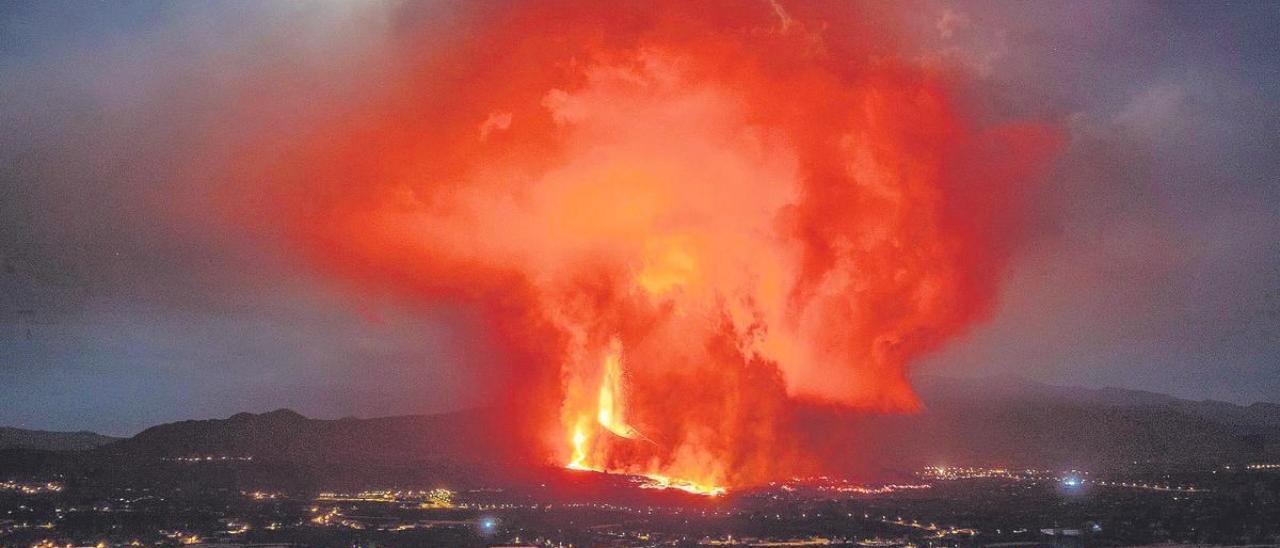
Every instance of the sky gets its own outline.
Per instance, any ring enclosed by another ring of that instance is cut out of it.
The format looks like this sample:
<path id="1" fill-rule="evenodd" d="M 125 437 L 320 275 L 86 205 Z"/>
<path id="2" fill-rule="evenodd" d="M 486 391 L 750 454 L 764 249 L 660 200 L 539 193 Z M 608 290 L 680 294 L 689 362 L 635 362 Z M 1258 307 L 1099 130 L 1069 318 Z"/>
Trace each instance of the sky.
<path id="1" fill-rule="evenodd" d="M 403 59 L 385 54 L 392 43 L 411 33 L 425 57 L 472 32 L 454 4 L 228 2 L 196 4 L 29 2 L 0 7 L 0 425 L 127 435 L 157 423 L 287 407 L 315 417 L 370 416 L 448 411 L 481 404 L 493 370 L 470 365 L 494 358 L 473 311 L 457 301 L 407 302 L 318 273 L 260 230 L 240 230 L 224 221 L 225 195 L 247 188 L 234 166 L 251 149 L 304 132 L 319 117 L 341 119 L 347 106 L 378 89 Z M 1273 39 L 1280 8 L 1270 3 L 915 2 L 893 10 L 867 10 L 905 38 L 899 54 L 920 63 L 944 63 L 969 75 L 959 93 L 988 120 L 1053 119 L 1063 139 L 1047 173 L 1031 193 L 1029 227 L 1002 278 L 991 314 L 914 365 L 915 373 L 954 376 L 1014 375 L 1054 384 L 1135 388 L 1195 399 L 1280 402 L 1280 67 Z"/>

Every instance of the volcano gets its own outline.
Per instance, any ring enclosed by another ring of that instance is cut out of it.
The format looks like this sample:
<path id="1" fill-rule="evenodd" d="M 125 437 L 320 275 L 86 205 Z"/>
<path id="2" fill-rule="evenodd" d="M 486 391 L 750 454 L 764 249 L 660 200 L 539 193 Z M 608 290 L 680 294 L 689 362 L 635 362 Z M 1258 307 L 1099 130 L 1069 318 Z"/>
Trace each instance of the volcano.
<path id="1" fill-rule="evenodd" d="M 655 482 L 708 492 L 823 470 L 831 465 L 798 434 L 797 411 L 816 404 L 861 413 L 918 413 L 921 403 L 907 379 L 911 363 L 983 319 L 990 310 L 1004 268 L 1021 232 L 1025 198 L 1056 146 L 1056 129 L 1040 120 L 982 123 L 957 96 L 965 74 L 911 59 L 894 51 L 896 39 L 848 6 L 665 2 L 594 3 L 565 1 L 477 9 L 440 55 L 422 56 L 409 39 L 388 90 L 291 145 L 289 155 L 247 175 L 267 188 L 251 222 L 267 220 L 288 236 L 286 247 L 318 271 L 356 289 L 427 307 L 457 305 L 475 316 L 467 326 L 495 352 L 474 367 L 487 378 L 486 395 L 509 409 L 504 429 L 522 438 L 523 452 L 571 468 L 647 476 Z"/>

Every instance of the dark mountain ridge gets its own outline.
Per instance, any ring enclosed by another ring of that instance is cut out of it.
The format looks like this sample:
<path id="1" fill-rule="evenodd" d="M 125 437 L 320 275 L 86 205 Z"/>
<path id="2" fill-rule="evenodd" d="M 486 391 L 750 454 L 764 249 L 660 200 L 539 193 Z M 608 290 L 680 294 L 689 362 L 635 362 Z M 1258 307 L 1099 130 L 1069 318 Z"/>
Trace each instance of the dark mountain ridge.
<path id="1" fill-rule="evenodd" d="M 927 465 L 978 465 L 1019 467 L 1100 469 L 1133 466 L 1186 467 L 1280 460 L 1280 405 L 1266 403 L 1243 406 L 1223 402 L 1187 400 L 1136 390 L 1057 387 L 1014 378 L 954 379 L 931 377 L 916 380 L 925 407 L 920 413 L 904 415 L 872 415 L 814 406 L 797 411 L 798 439 L 815 457 L 851 477 L 900 475 Z M 192 469 L 229 483 L 244 482 L 260 485 L 408 484 L 444 480 L 456 485 L 471 481 L 519 478 L 535 483 L 556 466 L 526 450 L 534 446 L 503 427 L 506 412 L 494 407 L 442 414 L 374 418 L 312 419 L 287 409 L 258 414 L 238 413 L 226 419 L 193 420 L 157 425 L 131 437 L 79 452 L 9 452 L 0 454 L 0 474 L 51 467 L 91 470 L 113 481 L 189 480 Z M 213 457 L 212 462 L 192 463 L 192 457 Z"/>
<path id="2" fill-rule="evenodd" d="M 470 459 L 493 460 L 504 454 L 511 440 L 498 436 L 491 426 L 499 420 L 494 410 L 479 409 L 434 415 L 411 415 L 365 419 L 347 418 L 332 420 L 308 418 L 292 410 L 282 409 L 262 414 L 238 413 L 227 419 L 191 420 L 153 426 L 132 437 L 100 448 L 101 453 L 139 458 L 173 458 L 202 456 L 253 457 L 263 459 L 315 462 L 343 461 L 353 459 L 370 462 L 446 459 Z"/>
<path id="3" fill-rule="evenodd" d="M 964 400 L 977 401 L 996 401 L 1104 407 L 1167 407 L 1183 413 L 1221 422 L 1263 426 L 1280 426 L 1280 404 L 1268 402 L 1256 402 L 1249 405 L 1241 405 L 1215 400 L 1190 400 L 1148 391 L 1110 387 L 1090 388 L 1049 385 L 1014 376 L 965 379 L 925 376 L 916 380 L 916 387 L 926 404 L 951 403 Z"/>
<path id="4" fill-rule="evenodd" d="M 1016 378 L 962 379 L 927 377 L 916 380 L 925 408 L 920 413 L 907 415 L 868 415 L 821 408 L 803 409 L 798 419 L 814 439 L 799 440 L 818 452 L 831 451 L 829 462 L 846 462 L 853 472 L 945 463 L 978 465 L 1111 467 L 1136 463 L 1174 466 L 1267 460 L 1280 454 L 1280 405 L 1265 403 L 1243 406 L 1223 402 L 1186 400 L 1151 392 L 1110 388 L 1093 389 L 1047 385 Z M 102 448 L 105 452 L 150 457 L 176 457 L 200 455 L 243 455 L 302 462 L 405 462 L 425 459 L 513 463 L 522 446 L 502 429 L 502 415 L 497 409 L 478 409 L 440 415 L 328 420 L 309 419 L 288 409 L 260 414 L 241 413 L 224 420 L 186 421 L 153 427 L 132 438 Z"/>
<path id="5" fill-rule="evenodd" d="M 0 449 L 14 448 L 21 449 L 55 451 L 77 451 L 95 448 L 121 439 L 86 431 L 72 432 L 63 432 L 31 430 L 7 427 L 0 427 Z"/>
<path id="6" fill-rule="evenodd" d="M 878 443 L 908 462 L 925 464 L 930 458 L 936 463 L 1042 466 L 1111 467 L 1123 465 L 1150 464 L 1171 466 L 1260 461 L 1280 457 L 1280 404 L 1260 403 L 1244 406 L 1211 400 L 1193 401 L 1145 391 L 1110 388 L 1091 389 L 1048 385 L 1015 378 L 956 379 L 929 377 L 916 381 L 926 408 L 917 415 L 867 418 L 868 434 L 884 436 Z"/>

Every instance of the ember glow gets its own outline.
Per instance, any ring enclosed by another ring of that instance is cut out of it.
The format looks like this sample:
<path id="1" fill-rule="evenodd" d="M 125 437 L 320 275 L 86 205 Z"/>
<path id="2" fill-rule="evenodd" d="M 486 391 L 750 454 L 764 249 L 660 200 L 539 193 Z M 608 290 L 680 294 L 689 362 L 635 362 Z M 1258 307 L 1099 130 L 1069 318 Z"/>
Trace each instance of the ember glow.
<path id="1" fill-rule="evenodd" d="M 291 183 L 270 201 L 295 242 L 320 268 L 362 286 L 435 303 L 462 303 L 480 315 L 479 327 L 501 348 L 504 363 L 492 368 L 512 417 L 539 453 L 566 467 L 649 477 L 650 486 L 708 494 L 823 468 L 793 431 L 796 402 L 810 401 L 870 412 L 912 412 L 920 406 L 905 376 L 910 363 L 979 320 L 990 307 L 1001 269 L 1018 238 L 1021 194 L 1053 147 L 1052 132 L 1036 124 L 979 125 L 951 95 L 964 73 L 895 54 L 893 39 L 846 5 L 832 10 L 764 2 L 719 9 L 715 3 L 668 2 L 600 5 L 539 1 L 474 15 L 471 29 L 442 55 L 415 57 L 413 44 L 404 44 L 405 69 L 390 90 L 314 139 L 301 141 L 296 160 L 279 162 Z"/>

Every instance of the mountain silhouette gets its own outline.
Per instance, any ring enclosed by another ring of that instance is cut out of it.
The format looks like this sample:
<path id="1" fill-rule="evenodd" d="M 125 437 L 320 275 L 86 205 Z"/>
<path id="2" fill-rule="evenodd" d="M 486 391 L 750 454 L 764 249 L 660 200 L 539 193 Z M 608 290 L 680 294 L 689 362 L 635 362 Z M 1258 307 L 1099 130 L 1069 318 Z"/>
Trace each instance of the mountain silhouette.
<path id="1" fill-rule="evenodd" d="M 1215 401 L 1193 401 L 1145 391 L 1052 386 L 1014 377 L 966 379 L 927 377 L 916 380 L 925 408 L 916 414 L 884 415 L 854 412 L 817 405 L 804 406 L 795 414 L 797 442 L 822 462 L 836 463 L 836 471 L 850 476 L 901 475 L 927 465 L 969 465 L 1096 469 L 1135 466 L 1198 466 L 1266 461 L 1280 459 L 1280 404 L 1260 403 L 1245 406 Z M 537 483 L 560 468 L 527 450 L 533 446 L 502 426 L 508 417 L 495 407 L 449 413 L 375 418 L 311 419 L 287 408 L 260 414 L 238 413 L 226 419 L 190 420 L 153 426 L 130 438 L 99 443 L 104 438 L 85 432 L 93 443 L 32 445 L 0 450 L 0 473 L 54 469 L 82 472 L 101 481 L 219 482 L 293 487 L 444 482 L 451 485 L 481 484 L 496 479 Z"/>

